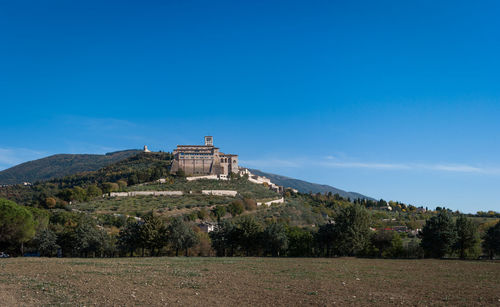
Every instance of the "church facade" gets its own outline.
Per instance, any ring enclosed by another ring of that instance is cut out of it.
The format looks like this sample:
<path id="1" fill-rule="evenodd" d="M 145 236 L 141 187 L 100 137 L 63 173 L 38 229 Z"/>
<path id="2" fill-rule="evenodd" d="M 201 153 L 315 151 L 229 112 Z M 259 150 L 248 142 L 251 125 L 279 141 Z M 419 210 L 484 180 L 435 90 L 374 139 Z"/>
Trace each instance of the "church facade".
<path id="1" fill-rule="evenodd" d="M 219 151 L 219 149 L 213 145 L 213 136 L 204 136 L 205 145 L 178 145 L 177 148 L 173 151 L 174 159 L 172 165 L 171 172 L 174 173 L 181 169 L 188 175 L 221 175 L 226 176 L 232 173 L 239 173 L 238 160 L 238 155 L 230 154 L 225 154 Z"/>

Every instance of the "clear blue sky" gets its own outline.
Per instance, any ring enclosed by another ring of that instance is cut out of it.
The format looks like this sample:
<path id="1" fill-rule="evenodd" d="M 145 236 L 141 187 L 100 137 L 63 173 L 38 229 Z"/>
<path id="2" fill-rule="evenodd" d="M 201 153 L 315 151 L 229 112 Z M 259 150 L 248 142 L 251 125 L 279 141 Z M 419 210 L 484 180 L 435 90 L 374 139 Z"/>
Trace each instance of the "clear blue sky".
<path id="1" fill-rule="evenodd" d="M 385 199 L 432 207 L 439 205 L 467 212 L 490 209 L 500 211 L 500 25 L 498 1 L 92 1 L 0 1 L 0 170 L 25 161 L 58 153 L 102 153 L 147 145 L 154 150 L 171 150 L 178 144 L 201 143 L 203 135 L 214 135 L 216 144 L 224 151 L 239 154 L 243 165 Z"/>

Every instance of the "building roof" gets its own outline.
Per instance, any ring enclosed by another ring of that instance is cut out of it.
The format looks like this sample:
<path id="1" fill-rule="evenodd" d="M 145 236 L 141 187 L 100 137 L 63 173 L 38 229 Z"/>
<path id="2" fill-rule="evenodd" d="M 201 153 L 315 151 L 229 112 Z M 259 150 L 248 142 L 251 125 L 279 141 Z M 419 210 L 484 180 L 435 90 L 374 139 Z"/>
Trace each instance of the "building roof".
<path id="1" fill-rule="evenodd" d="M 217 148 L 212 145 L 177 145 L 177 147 L 196 147 L 211 148 Z"/>

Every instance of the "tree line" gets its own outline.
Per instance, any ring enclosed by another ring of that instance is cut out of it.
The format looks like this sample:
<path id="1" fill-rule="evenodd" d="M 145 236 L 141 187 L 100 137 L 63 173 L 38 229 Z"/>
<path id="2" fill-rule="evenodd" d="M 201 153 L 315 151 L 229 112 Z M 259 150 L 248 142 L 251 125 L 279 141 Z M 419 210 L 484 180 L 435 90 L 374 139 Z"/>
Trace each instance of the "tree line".
<path id="1" fill-rule="evenodd" d="M 0 250 L 18 254 L 32 253 L 43 256 L 86 257 L 147 256 L 177 255 L 256 256 L 327 257 L 347 256 L 393 258 L 447 257 L 476 258 L 481 254 L 481 247 L 490 259 L 500 254 L 500 222 L 487 229 L 482 243 L 476 226 L 471 219 L 463 215 L 454 220 L 447 211 L 442 211 L 437 215 L 427 220 L 420 235 L 421 239 L 420 243 L 415 239 L 403 245 L 403 239 L 397 232 L 384 230 L 374 231 L 370 227 L 370 215 L 364 207 L 357 205 L 343 207 L 331 221 L 316 228 L 291 227 L 285 223 L 274 222 L 263 224 L 250 214 L 231 219 L 219 219 L 214 230 L 208 234 L 202 232 L 194 224 L 179 217 L 166 219 L 151 212 L 140 219 L 128 218 L 120 222 L 114 221 L 119 228 L 106 229 L 99 225 L 99 219 L 91 216 L 59 210 L 50 214 L 45 210 L 20 206 L 11 201 L 0 199 Z M 220 206 L 213 211 L 221 210 Z"/>

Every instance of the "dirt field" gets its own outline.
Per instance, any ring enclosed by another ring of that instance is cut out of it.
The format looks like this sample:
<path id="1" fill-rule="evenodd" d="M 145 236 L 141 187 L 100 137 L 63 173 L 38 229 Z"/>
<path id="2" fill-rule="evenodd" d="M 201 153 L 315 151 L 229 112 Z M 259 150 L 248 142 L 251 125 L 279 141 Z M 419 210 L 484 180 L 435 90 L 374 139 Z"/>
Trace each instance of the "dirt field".
<path id="1" fill-rule="evenodd" d="M 0 260 L 0 306 L 36 305 L 101 306 L 122 305 L 133 306 L 186 305 L 218 306 L 237 305 L 379 305 L 447 305 L 456 306 L 485 305 L 500 306 L 500 262 L 420 260 L 381 260 L 348 258 L 330 259 L 214 258 L 127 258 L 105 259 L 72 259 L 13 258 Z"/>

